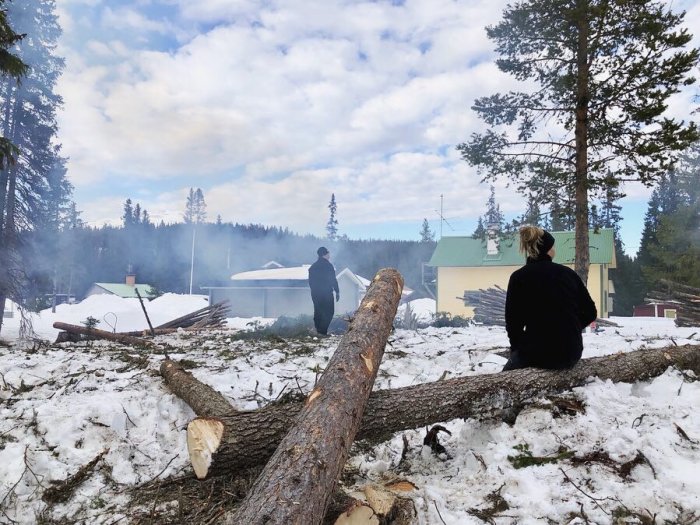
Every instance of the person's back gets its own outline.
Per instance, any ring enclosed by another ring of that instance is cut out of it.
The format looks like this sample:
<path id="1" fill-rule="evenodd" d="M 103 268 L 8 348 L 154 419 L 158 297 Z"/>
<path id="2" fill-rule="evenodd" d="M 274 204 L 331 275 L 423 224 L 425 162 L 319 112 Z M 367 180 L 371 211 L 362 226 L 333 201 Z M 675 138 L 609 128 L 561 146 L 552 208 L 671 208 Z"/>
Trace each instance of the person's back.
<path id="1" fill-rule="evenodd" d="M 568 267 L 552 262 L 554 240 L 552 236 L 539 228 L 535 240 L 542 252 L 530 251 L 526 265 L 514 272 L 509 281 L 506 303 L 506 326 L 511 345 L 511 359 L 506 369 L 530 366 L 553 369 L 570 368 L 580 359 L 583 347 L 581 333 L 583 328 L 594 320 L 597 314 L 595 306 L 584 284 L 575 272 Z M 546 235 L 547 240 L 543 243 L 541 238 Z"/>
<path id="2" fill-rule="evenodd" d="M 311 296 L 314 307 L 314 324 L 316 329 L 319 334 L 327 334 L 327 331 L 334 314 L 333 291 L 336 293 L 336 302 L 340 299 L 339 288 L 335 273 L 335 269 L 329 260 L 330 256 L 328 249 L 324 247 L 320 247 L 317 251 L 318 259 L 309 267 L 308 274 L 308 281 L 311 292 Z"/>

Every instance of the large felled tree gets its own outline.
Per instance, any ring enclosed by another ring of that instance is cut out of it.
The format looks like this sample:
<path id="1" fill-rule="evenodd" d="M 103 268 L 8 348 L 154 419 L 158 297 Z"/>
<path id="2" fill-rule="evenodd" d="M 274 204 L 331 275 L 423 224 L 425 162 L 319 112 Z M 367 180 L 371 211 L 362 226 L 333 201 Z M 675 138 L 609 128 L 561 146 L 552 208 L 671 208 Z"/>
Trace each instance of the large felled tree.
<path id="1" fill-rule="evenodd" d="M 573 199 L 575 204 L 576 271 L 586 282 L 589 263 L 589 194 L 617 186 L 622 180 L 637 180 L 650 184 L 674 165 L 678 153 L 698 138 L 697 126 L 667 117 L 668 98 L 695 81 L 689 73 L 699 63 L 698 49 L 686 49 L 692 37 L 682 26 L 685 13 L 673 13 L 667 3 L 648 0 L 529 0 L 507 6 L 500 23 L 487 28 L 487 35 L 496 43 L 499 69 L 535 87 L 532 91 L 497 94 L 477 99 L 473 108 L 491 128 L 483 133 L 473 134 L 468 141 L 458 146 L 464 160 L 482 170 L 486 178 L 508 177 L 525 190 L 538 180 L 551 179 Z"/>

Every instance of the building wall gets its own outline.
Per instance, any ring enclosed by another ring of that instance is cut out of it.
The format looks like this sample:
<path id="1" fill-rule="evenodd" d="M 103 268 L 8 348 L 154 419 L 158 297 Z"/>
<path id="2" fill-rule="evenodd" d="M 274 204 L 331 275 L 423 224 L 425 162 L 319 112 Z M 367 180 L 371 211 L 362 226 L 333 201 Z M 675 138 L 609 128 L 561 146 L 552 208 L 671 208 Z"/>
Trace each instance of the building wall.
<path id="1" fill-rule="evenodd" d="M 229 315 L 233 317 L 261 317 L 274 318 L 282 316 L 295 317 L 302 315 L 313 315 L 313 304 L 308 286 L 290 286 L 286 287 L 264 286 L 259 287 L 250 286 L 246 287 L 216 288 L 210 289 L 210 300 L 212 304 L 226 299 L 230 301 L 231 307 Z M 335 304 L 335 315 L 340 315 L 354 312 L 357 308 L 363 295 L 354 280 L 343 275 L 339 281 L 339 285 L 341 300 Z"/>
<path id="2" fill-rule="evenodd" d="M 463 297 L 465 290 L 473 291 L 490 287 L 497 285 L 505 289 L 512 272 L 519 267 L 513 266 L 493 266 L 491 267 L 439 267 L 437 273 L 437 312 L 449 312 L 450 314 L 471 317 L 474 313 L 474 308 L 464 306 L 464 302 L 457 297 Z"/>
<path id="3" fill-rule="evenodd" d="M 492 267 L 438 267 L 437 272 L 437 311 L 469 317 L 473 316 L 475 310 L 471 307 L 466 307 L 459 297 L 463 297 L 465 290 L 474 291 L 491 287 L 497 285 L 506 290 L 510 275 L 520 266 L 494 266 Z M 590 265 L 587 287 L 596 307 L 599 317 L 607 317 L 609 313 L 604 301 L 607 296 L 609 278 L 607 265 L 594 264 Z M 574 265 L 568 265 L 572 270 Z"/>

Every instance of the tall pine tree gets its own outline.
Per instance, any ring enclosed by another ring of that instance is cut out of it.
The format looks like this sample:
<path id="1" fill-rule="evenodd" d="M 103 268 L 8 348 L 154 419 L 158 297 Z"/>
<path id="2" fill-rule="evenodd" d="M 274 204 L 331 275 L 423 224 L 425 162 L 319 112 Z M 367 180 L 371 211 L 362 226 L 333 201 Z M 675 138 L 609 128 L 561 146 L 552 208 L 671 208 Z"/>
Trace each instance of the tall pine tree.
<path id="1" fill-rule="evenodd" d="M 21 241 L 29 238 L 27 232 L 53 228 L 57 210 L 65 206 L 72 190 L 65 177 L 65 161 L 60 152 L 60 146 L 56 141 L 57 126 L 56 111 L 62 104 L 62 98 L 55 93 L 55 86 L 64 66 L 64 60 L 56 55 L 56 48 L 61 32 L 55 12 L 55 2 L 51 0 L 26 0 L 5 4 L 7 20 L 16 31 L 27 35 L 17 44 L 17 56 L 30 68 L 20 84 L 13 78 L 4 77 L 0 85 L 0 127 L 2 135 L 17 147 L 18 154 L 16 162 L 3 165 L 0 174 L 0 250 L 6 271 L 0 278 L 5 281 L 0 286 L 0 307 L 4 306 L 5 296 L 10 294 L 17 302 L 23 302 L 31 279 L 27 271 L 31 266 L 26 261 L 33 256 L 30 247 L 21 245 Z"/>
<path id="2" fill-rule="evenodd" d="M 435 233 L 431 229 L 427 218 L 424 218 L 422 224 L 421 229 L 419 233 L 420 237 L 420 242 L 425 243 L 431 243 L 435 241 Z"/>
<path id="3" fill-rule="evenodd" d="M 691 75 L 700 57 L 698 49 L 685 49 L 693 37 L 682 26 L 685 13 L 674 13 L 667 3 L 653 0 L 526 0 L 505 7 L 501 23 L 487 28 L 487 34 L 497 45 L 499 69 L 514 76 L 517 80 L 534 82 L 539 87 L 531 91 L 492 95 L 478 99 L 473 108 L 492 129 L 472 136 L 469 141 L 458 146 L 465 161 L 484 170 L 486 178 L 508 177 L 525 190 L 533 178 L 563 177 L 561 186 L 574 198 L 576 251 L 575 270 L 583 280 L 587 281 L 589 262 L 589 192 L 624 179 L 634 179 L 650 184 L 671 168 L 680 152 L 700 137 L 696 125 L 666 117 L 667 99 L 682 87 L 696 81 Z"/>
<path id="4" fill-rule="evenodd" d="M 329 212 L 329 219 L 327 223 L 326 228 L 327 236 L 329 240 L 333 241 L 337 240 L 338 236 L 338 223 L 336 215 L 337 213 L 337 206 L 335 196 L 332 192 L 331 200 L 328 206 Z"/>

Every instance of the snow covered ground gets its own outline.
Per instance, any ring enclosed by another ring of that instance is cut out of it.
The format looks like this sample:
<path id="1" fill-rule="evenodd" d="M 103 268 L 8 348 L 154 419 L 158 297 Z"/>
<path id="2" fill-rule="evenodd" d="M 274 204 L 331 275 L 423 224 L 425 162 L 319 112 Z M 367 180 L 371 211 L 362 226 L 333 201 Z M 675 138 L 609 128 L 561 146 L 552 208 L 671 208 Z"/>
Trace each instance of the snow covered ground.
<path id="1" fill-rule="evenodd" d="M 524 410 L 512 427 L 498 420 L 457 420 L 443 423 L 453 435 L 441 434 L 441 441 L 452 458 L 438 457 L 422 445 L 425 428 L 401 432 L 388 441 L 351 457 L 350 467 L 356 471 L 356 487 L 397 477 L 411 481 L 418 488 L 410 494 L 418 512 L 417 522 L 425 525 L 485 523 L 514 524 L 700 523 L 700 412 L 700 382 L 671 368 L 660 377 L 633 385 L 594 380 L 568 394 L 583 403 L 584 411 L 558 417 L 545 400 Z M 165 387 L 157 371 L 164 352 L 144 353 L 111 343 L 92 342 L 0 349 L 0 523 L 45 523 L 65 519 L 66 523 L 130 523 L 135 515 L 130 500 L 133 487 L 152 480 L 189 473 L 184 428 L 194 413 Z M 239 409 L 255 409 L 286 391 L 300 387 L 308 392 L 341 339 L 245 340 L 236 338 L 237 329 L 245 328 L 250 319 L 230 320 L 230 329 L 197 336 L 183 332 L 157 339 L 173 359 L 186 359 L 194 376 L 218 389 Z M 477 326 L 394 331 L 377 378 L 376 388 L 394 388 L 450 377 L 498 372 L 506 360 L 495 353 L 507 350 L 507 336 L 502 328 Z M 584 334 L 584 358 L 647 348 L 700 343 L 700 328 L 676 328 L 670 319 L 615 318 L 621 326 Z M 40 337 L 53 341 L 57 332 L 50 325 L 56 320 L 78 324 L 89 316 L 104 320 L 99 327 L 110 331 L 115 318 L 118 332 L 145 328 L 138 301 L 100 296 L 33 317 L 33 325 Z M 146 305 L 155 325 L 205 306 L 204 297 L 168 294 Z M 104 451 L 104 458 L 66 502 L 48 504 L 42 499 L 55 481 L 66 479 Z M 610 460 L 582 462 L 571 458 L 518 470 L 509 459 L 519 455 L 552 456 L 564 451 L 574 453 L 574 458 L 601 457 Z M 3 326 L 3 338 L 12 340 L 19 329 L 16 317 Z M 408 439 L 409 450 L 402 463 L 403 435 Z M 625 476 L 618 467 L 626 463 L 634 468 Z"/>

